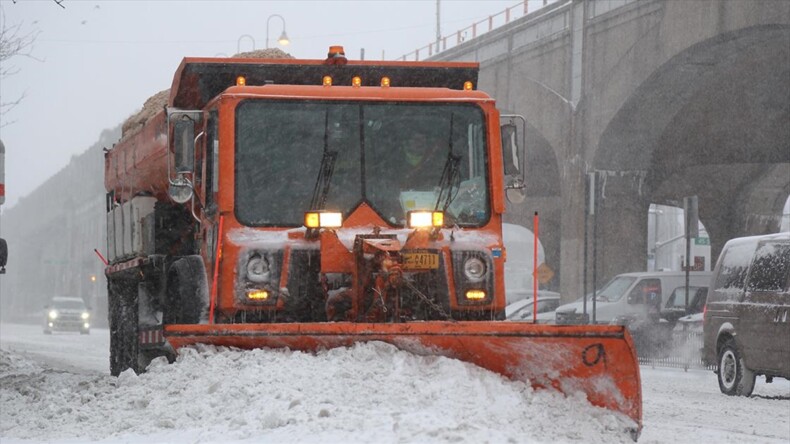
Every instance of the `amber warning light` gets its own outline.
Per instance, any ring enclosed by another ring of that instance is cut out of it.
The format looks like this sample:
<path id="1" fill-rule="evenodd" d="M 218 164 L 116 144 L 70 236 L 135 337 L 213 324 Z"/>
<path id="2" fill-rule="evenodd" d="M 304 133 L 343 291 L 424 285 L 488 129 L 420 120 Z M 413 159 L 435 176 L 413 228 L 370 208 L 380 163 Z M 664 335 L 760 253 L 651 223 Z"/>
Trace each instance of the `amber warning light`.
<path id="1" fill-rule="evenodd" d="M 343 47 L 338 45 L 330 46 L 325 63 L 332 65 L 336 64 L 341 65 L 346 65 L 347 61 Z"/>

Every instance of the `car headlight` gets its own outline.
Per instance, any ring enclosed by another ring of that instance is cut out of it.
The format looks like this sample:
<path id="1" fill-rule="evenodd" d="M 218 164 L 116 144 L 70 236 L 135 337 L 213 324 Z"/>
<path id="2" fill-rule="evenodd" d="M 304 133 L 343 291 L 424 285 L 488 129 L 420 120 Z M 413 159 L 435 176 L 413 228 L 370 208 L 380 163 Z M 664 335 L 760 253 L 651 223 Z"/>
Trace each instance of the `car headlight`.
<path id="1" fill-rule="evenodd" d="M 478 282 L 482 280 L 486 273 L 486 266 L 484 262 L 480 259 L 476 257 L 472 257 L 467 259 L 464 263 L 464 274 L 469 281 L 474 282 Z"/>
<path id="2" fill-rule="evenodd" d="M 250 281 L 257 283 L 264 283 L 270 281 L 270 266 L 268 261 L 266 258 L 256 254 L 251 257 L 250 258 L 247 264 L 247 276 Z"/>
<path id="3" fill-rule="evenodd" d="M 49 318 L 54 320 L 55 319 L 58 317 L 58 314 L 56 310 L 51 310 L 48 314 Z"/>
<path id="4" fill-rule="evenodd" d="M 90 314 L 88 312 L 84 312 L 81 314 L 81 318 L 84 320 L 87 320 L 89 318 Z"/>

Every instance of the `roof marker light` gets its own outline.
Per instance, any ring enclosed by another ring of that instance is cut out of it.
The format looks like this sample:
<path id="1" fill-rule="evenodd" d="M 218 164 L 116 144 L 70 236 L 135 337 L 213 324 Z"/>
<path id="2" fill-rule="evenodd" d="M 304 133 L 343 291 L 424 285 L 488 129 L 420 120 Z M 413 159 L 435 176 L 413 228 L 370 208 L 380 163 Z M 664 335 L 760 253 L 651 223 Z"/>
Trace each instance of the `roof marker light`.
<path id="1" fill-rule="evenodd" d="M 332 77 L 328 75 L 327 75 L 323 77 L 323 85 L 324 87 L 328 87 L 332 86 Z"/>
<path id="2" fill-rule="evenodd" d="M 361 86 L 361 83 L 362 81 L 360 76 L 354 76 L 352 79 L 352 86 L 357 88 Z"/>
<path id="3" fill-rule="evenodd" d="M 463 85 L 463 89 L 466 91 L 469 91 L 473 89 L 473 85 L 471 81 L 465 81 Z"/>
<path id="4" fill-rule="evenodd" d="M 385 76 L 381 78 L 381 87 L 386 88 L 390 87 L 391 85 L 390 78 Z"/>
<path id="5" fill-rule="evenodd" d="M 236 85 L 239 86 L 246 86 L 246 78 L 243 76 L 238 76 L 236 79 Z"/>

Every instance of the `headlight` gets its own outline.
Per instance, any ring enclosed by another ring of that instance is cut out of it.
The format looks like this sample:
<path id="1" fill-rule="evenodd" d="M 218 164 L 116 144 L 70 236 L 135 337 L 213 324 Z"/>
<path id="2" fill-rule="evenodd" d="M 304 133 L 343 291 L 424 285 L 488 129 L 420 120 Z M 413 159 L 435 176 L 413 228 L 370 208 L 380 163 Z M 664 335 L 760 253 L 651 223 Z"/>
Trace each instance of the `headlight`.
<path id="1" fill-rule="evenodd" d="M 49 318 L 54 320 L 55 319 L 58 317 L 58 314 L 56 310 L 51 310 L 48 314 Z"/>
<path id="2" fill-rule="evenodd" d="M 247 276 L 250 281 L 258 283 L 264 283 L 269 281 L 270 277 L 270 268 L 268 260 L 266 258 L 256 254 L 250 258 L 247 264 Z"/>
<path id="3" fill-rule="evenodd" d="M 440 211 L 409 211 L 407 218 L 409 227 L 414 228 L 442 227 L 444 223 L 444 213 Z"/>
<path id="4" fill-rule="evenodd" d="M 311 211 L 305 213 L 304 220 L 305 226 L 310 229 L 323 228 L 340 228 L 342 225 L 342 213 L 337 212 Z"/>
<path id="5" fill-rule="evenodd" d="M 478 282 L 482 280 L 486 273 L 486 267 L 484 262 L 480 259 L 476 257 L 472 257 L 467 259 L 464 263 L 464 274 L 469 281 L 474 282 Z"/>
<path id="6" fill-rule="evenodd" d="M 81 314 L 81 318 L 84 320 L 87 320 L 89 318 L 90 314 L 88 312 L 84 312 Z"/>

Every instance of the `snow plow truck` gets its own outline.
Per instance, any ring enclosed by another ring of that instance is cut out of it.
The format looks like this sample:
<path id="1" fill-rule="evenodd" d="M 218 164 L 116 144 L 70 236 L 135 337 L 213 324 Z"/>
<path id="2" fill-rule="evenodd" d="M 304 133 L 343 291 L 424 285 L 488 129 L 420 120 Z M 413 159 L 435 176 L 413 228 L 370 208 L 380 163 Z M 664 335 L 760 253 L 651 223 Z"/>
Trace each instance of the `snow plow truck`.
<path id="1" fill-rule="evenodd" d="M 632 436 L 639 437 L 642 412 L 640 375 L 634 345 L 625 327 L 583 325 L 557 326 L 505 321 L 504 265 L 507 253 L 501 236 L 505 199 L 524 197 L 523 117 L 500 115 L 491 96 L 476 89 L 478 63 L 374 61 L 348 61 L 341 47 L 332 47 L 324 60 L 277 58 L 184 58 L 177 70 L 166 102 L 105 153 L 108 242 L 107 266 L 111 375 L 131 369 L 139 373 L 158 355 L 174 360 L 179 348 L 199 343 L 242 348 L 287 348 L 306 351 L 348 346 L 360 341 L 383 341 L 413 353 L 440 355 L 465 361 L 537 387 L 584 393 L 592 404 L 623 413 L 634 421 Z"/>

